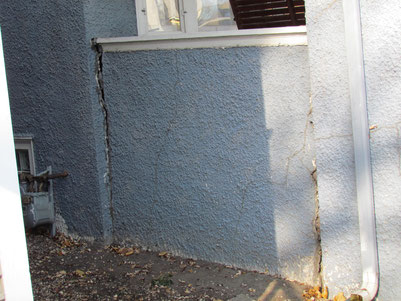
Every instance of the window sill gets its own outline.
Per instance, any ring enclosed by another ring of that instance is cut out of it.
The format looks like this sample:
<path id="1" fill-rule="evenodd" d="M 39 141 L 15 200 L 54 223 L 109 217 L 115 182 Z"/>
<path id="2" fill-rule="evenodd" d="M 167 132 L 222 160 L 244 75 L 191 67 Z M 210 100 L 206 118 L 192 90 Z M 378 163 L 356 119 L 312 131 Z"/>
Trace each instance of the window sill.
<path id="1" fill-rule="evenodd" d="M 181 33 L 173 34 L 154 35 L 127 37 L 105 38 L 95 38 L 94 43 L 101 46 L 104 52 L 124 52 L 146 50 L 179 49 L 206 48 L 244 47 L 249 46 L 286 46 L 307 45 L 306 26 L 297 26 L 295 27 L 287 27 L 263 29 L 258 29 L 234 31 L 199 32 L 190 34 Z"/>

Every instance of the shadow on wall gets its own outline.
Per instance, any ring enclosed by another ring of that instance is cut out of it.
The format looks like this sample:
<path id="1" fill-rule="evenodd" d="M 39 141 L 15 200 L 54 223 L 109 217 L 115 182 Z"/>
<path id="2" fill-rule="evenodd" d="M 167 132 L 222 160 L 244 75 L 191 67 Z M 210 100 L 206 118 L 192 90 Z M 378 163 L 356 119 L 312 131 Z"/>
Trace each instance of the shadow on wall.
<path id="1" fill-rule="evenodd" d="M 101 216 L 102 210 L 99 200 L 99 185 L 97 179 L 98 169 L 93 160 L 94 156 L 92 110 L 88 85 L 92 71 L 88 67 L 89 41 L 85 41 L 85 24 L 81 4 L 74 0 L 54 1 L 39 1 L 5 0 L 0 2 L 0 23 L 2 28 L 7 75 L 14 134 L 33 137 L 36 172 L 44 171 L 50 164 L 55 172 L 68 170 L 71 176 L 57 183 L 55 190 L 56 208 L 62 215 L 71 233 L 78 233 L 83 236 L 102 237 L 103 231 Z"/>
<path id="2" fill-rule="evenodd" d="M 302 47 L 245 48 L 134 52 L 130 53 L 107 53 L 102 57 L 105 83 L 105 99 L 108 104 L 111 130 L 114 221 L 114 232 L 117 239 L 130 239 L 143 246 L 158 250 L 169 250 L 176 254 L 219 262 L 271 273 L 302 281 L 313 282 L 316 245 L 313 232 L 314 205 L 314 184 L 311 177 L 313 151 L 308 146 L 309 79 L 302 70 L 307 69 L 306 48 Z M 293 57 L 295 61 L 289 61 L 288 56 Z M 303 69 L 294 72 L 294 67 Z"/>

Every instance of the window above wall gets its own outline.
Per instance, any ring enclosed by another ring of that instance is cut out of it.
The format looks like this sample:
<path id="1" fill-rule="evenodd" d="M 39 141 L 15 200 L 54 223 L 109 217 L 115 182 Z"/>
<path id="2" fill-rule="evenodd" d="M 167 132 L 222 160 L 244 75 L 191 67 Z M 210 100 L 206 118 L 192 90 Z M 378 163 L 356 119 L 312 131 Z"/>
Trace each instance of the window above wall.
<path id="1" fill-rule="evenodd" d="M 305 9 L 303 0 L 135 0 L 138 30 L 138 36 L 121 38 L 98 38 L 95 42 L 101 45 L 104 51 L 125 51 L 163 49 L 205 48 L 210 47 L 262 46 L 295 45 L 306 45 Z"/>
<path id="2" fill-rule="evenodd" d="M 216 31 L 237 30 L 237 26 L 234 20 L 234 16 L 230 4 L 230 0 L 136 0 L 137 7 L 138 27 L 139 35 L 167 33 L 190 33 Z"/>

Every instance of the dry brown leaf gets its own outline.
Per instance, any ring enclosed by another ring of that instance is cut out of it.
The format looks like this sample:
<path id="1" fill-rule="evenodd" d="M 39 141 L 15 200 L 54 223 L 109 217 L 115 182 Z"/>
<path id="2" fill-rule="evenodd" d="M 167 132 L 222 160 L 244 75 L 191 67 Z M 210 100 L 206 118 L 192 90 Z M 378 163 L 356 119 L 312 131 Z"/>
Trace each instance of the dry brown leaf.
<path id="1" fill-rule="evenodd" d="M 65 270 L 62 270 L 56 273 L 56 277 L 61 277 L 66 275 L 67 274 Z"/>
<path id="2" fill-rule="evenodd" d="M 308 290 L 304 290 L 303 293 L 303 297 L 307 300 L 314 300 L 323 299 L 321 298 L 327 299 L 328 292 L 327 291 L 327 286 L 324 291 L 325 292 L 321 292 L 321 287 L 317 286 L 314 287 Z M 324 298 L 324 293 L 327 296 L 325 297 Z"/>
<path id="3" fill-rule="evenodd" d="M 74 271 L 74 273 L 76 276 L 83 277 L 85 276 L 85 272 L 81 270 L 78 269 Z"/>
<path id="4" fill-rule="evenodd" d="M 135 254 L 139 254 L 140 252 L 140 250 L 138 248 L 134 247 L 130 248 L 126 247 L 119 247 L 111 246 L 110 248 L 115 252 L 118 254 L 125 256 L 129 256 L 135 253 Z"/>
<path id="5" fill-rule="evenodd" d="M 120 249 L 119 254 L 124 255 L 127 253 L 132 251 L 132 249 L 131 248 L 127 248 L 125 247 Z"/>
<path id="6" fill-rule="evenodd" d="M 168 252 L 164 251 L 162 252 L 161 252 L 158 254 L 160 258 L 161 257 L 167 257 L 168 256 Z"/>
<path id="7" fill-rule="evenodd" d="M 355 294 L 351 294 L 350 301 L 361 301 L 363 300 L 362 296 Z"/>
<path id="8" fill-rule="evenodd" d="M 130 250 L 123 255 L 128 256 L 129 256 L 133 254 L 134 254 L 134 250 L 130 249 L 132 250 Z"/>
<path id="9" fill-rule="evenodd" d="M 338 293 L 334 298 L 334 301 L 346 301 L 346 297 L 345 297 L 343 292 Z"/>

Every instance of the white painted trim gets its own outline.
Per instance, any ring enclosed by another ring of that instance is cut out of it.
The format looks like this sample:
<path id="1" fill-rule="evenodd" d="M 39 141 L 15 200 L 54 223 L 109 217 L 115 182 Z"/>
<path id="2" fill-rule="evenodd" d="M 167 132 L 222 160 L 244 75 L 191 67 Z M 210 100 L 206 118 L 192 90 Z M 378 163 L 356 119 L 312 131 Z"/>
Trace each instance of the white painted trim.
<path id="1" fill-rule="evenodd" d="M 0 261 L 6 301 L 18 301 L 22 300 L 27 301 L 33 300 L 28 260 L 24 226 L 16 163 L 10 111 L 2 47 L 1 30 L 0 33 L 0 164 L 1 168 L 0 181 Z"/>
<path id="2" fill-rule="evenodd" d="M 197 15 L 197 5 L 196 1 L 191 1 L 185 0 L 187 1 L 180 0 L 180 8 L 182 19 L 183 21 L 184 19 L 184 32 L 189 33 L 191 33 L 198 32 Z"/>
<path id="3" fill-rule="evenodd" d="M 147 17 L 146 12 L 147 14 L 146 4 L 146 0 L 136 0 L 136 7 L 137 25 L 138 35 L 143 36 L 141 35 L 146 35 L 148 30 L 147 21 Z"/>
<path id="4" fill-rule="evenodd" d="M 183 34 L 183 33 L 143 36 L 108 38 L 99 38 L 95 39 L 95 43 L 101 45 L 104 52 L 125 52 L 143 50 L 180 49 L 205 48 L 243 47 L 248 46 L 286 46 L 307 45 L 306 26 L 298 26 L 296 27 L 288 27 L 264 29 L 259 29 L 232 31 L 200 32 Z"/>
<path id="5" fill-rule="evenodd" d="M 362 274 L 362 282 L 360 290 L 356 293 L 362 296 L 364 301 L 369 301 L 375 299 L 379 286 L 379 269 L 375 216 L 373 182 L 370 155 L 369 132 L 366 86 L 364 64 L 362 34 L 361 26 L 360 5 L 359 0 L 348 0 L 343 2 L 346 50 L 347 54 L 350 94 L 354 150 L 355 166 L 356 184 L 360 234 Z"/>

